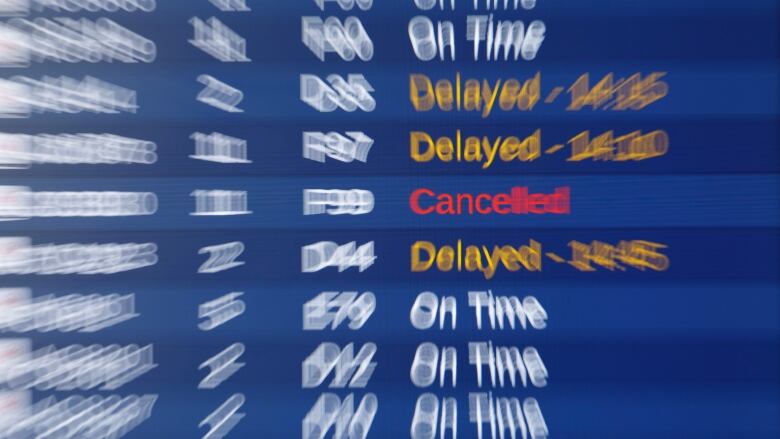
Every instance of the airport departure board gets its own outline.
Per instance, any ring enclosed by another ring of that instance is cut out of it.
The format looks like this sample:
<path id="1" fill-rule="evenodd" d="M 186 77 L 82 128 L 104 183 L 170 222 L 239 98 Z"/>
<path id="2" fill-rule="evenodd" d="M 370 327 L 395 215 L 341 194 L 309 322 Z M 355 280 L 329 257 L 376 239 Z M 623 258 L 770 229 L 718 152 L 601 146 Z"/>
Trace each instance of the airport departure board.
<path id="1" fill-rule="evenodd" d="M 0 439 L 779 439 L 780 428 L 780 2 L 768 0 L 0 0 Z"/>

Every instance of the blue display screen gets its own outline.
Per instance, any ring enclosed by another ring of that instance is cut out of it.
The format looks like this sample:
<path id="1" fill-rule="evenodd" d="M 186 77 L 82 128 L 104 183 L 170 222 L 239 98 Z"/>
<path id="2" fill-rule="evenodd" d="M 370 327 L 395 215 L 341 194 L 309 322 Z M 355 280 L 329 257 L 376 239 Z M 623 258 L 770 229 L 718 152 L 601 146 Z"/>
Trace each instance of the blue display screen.
<path id="1" fill-rule="evenodd" d="M 776 439 L 780 437 L 780 60 L 779 7 L 776 0 L 77 0 L 0 0 L 0 439 L 185 438 L 399 438 Z"/>

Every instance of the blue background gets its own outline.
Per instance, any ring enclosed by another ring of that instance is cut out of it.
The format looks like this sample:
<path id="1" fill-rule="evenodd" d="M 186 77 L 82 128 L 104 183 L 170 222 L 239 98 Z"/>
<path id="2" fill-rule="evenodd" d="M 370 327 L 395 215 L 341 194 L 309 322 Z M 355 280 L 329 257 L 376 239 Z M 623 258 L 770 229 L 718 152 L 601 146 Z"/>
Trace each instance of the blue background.
<path id="1" fill-rule="evenodd" d="M 111 13 L 110 18 L 156 42 L 159 54 L 155 64 L 45 64 L 2 72 L 6 75 L 91 75 L 138 91 L 139 113 L 132 115 L 37 115 L 25 120 L 0 120 L 3 132 L 48 133 L 106 132 L 156 141 L 161 159 L 153 166 L 35 166 L 29 170 L 0 171 L 0 184 L 28 185 L 35 190 L 146 190 L 158 193 L 161 210 L 150 218 L 40 219 L 0 224 L 3 236 L 31 236 L 35 243 L 157 242 L 161 261 L 155 267 L 109 276 L 3 277 L 0 286 L 31 286 L 36 294 L 135 292 L 141 317 L 95 334 L 34 335 L 36 345 L 154 343 L 158 368 L 120 389 L 121 394 L 160 393 L 152 418 L 127 435 L 131 438 L 193 438 L 206 433 L 196 425 L 234 392 L 246 394 L 245 417 L 228 438 L 299 438 L 301 421 L 325 388 L 301 390 L 300 363 L 322 342 L 378 343 L 377 369 L 365 391 L 377 394 L 380 407 L 369 438 L 407 438 L 417 397 L 424 392 L 410 383 L 409 372 L 416 347 L 425 340 L 459 349 L 458 387 L 424 390 L 458 399 L 460 437 L 477 437 L 468 419 L 468 392 L 477 391 L 474 368 L 468 366 L 468 342 L 492 340 L 496 345 L 536 346 L 550 372 L 550 384 L 544 389 L 497 389 L 495 395 L 538 398 L 553 438 L 780 438 L 780 341 L 778 193 L 778 96 L 778 3 L 774 0 L 557 0 L 540 0 L 533 11 L 497 12 L 498 18 L 546 21 L 548 37 L 534 62 L 473 62 L 463 36 L 471 1 L 460 1 L 456 12 L 419 12 L 410 0 L 377 0 L 371 11 L 344 12 L 329 2 L 324 13 L 310 0 L 251 1 L 252 13 L 221 13 L 205 0 L 160 1 L 155 13 Z M 415 113 L 408 99 L 408 74 L 453 78 L 456 71 L 473 78 L 528 78 L 541 70 L 543 95 L 589 71 L 593 80 L 613 71 L 618 77 L 665 70 L 670 95 L 640 112 L 565 111 L 564 98 L 526 113 L 494 113 L 487 121 L 472 113 Z M 522 244 L 534 239 L 561 255 L 569 241 L 643 239 L 666 244 L 672 267 L 663 273 L 637 271 L 582 273 L 547 261 L 542 273 L 505 273 L 487 282 L 479 273 L 409 273 L 409 246 L 419 238 L 437 243 Z M 529 163 L 495 164 L 488 171 L 469 164 L 415 163 L 409 157 L 409 131 L 454 135 L 457 128 L 476 135 L 527 135 L 541 127 L 546 148 L 584 130 L 620 132 L 666 130 L 672 140 L 668 155 L 640 162 L 566 162 L 560 153 Z M 420 186 L 442 191 L 497 191 L 524 184 L 539 192 L 571 185 L 573 214 L 569 216 L 519 217 L 415 217 L 407 206 L 408 193 Z M 344 63 L 331 53 L 323 64 L 300 41 L 300 21 L 303 16 L 359 16 L 375 44 L 373 61 Z M 377 107 L 373 113 L 319 113 L 299 101 L 299 74 L 362 73 L 374 87 Z M 550 315 L 545 331 L 477 331 L 466 292 L 489 289 L 498 295 L 537 296 Z M 378 295 L 378 310 L 362 330 L 302 332 L 302 305 L 322 291 L 369 291 Z M 378 260 L 368 271 L 300 273 L 300 247 L 323 240 L 345 243 L 375 241 Z M 301 158 L 302 131 L 362 131 L 376 140 L 367 163 L 315 162 Z M 192 16 L 218 18 L 248 40 L 249 64 L 222 64 L 187 43 Z M 414 57 L 407 38 L 407 22 L 417 14 L 454 21 L 458 38 L 457 61 L 422 63 Z M 371 215 L 352 217 L 301 216 L 301 191 L 305 188 L 372 189 L 379 203 Z M 190 133 L 218 131 L 248 140 L 251 165 L 222 165 L 188 159 L 193 149 Z M 458 329 L 415 331 L 407 318 L 415 297 L 424 290 L 458 297 Z M 252 217 L 198 218 L 189 216 L 194 189 L 248 190 Z M 200 363 L 236 341 L 246 343 L 245 368 L 215 390 L 197 390 Z M 247 314 L 210 333 L 197 330 L 197 305 L 232 291 L 246 291 Z M 228 114 L 195 102 L 203 72 L 245 91 L 244 114 Z M 214 275 L 197 275 L 200 247 L 236 240 L 246 243 L 245 266 Z"/>

